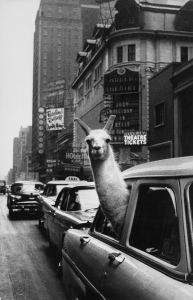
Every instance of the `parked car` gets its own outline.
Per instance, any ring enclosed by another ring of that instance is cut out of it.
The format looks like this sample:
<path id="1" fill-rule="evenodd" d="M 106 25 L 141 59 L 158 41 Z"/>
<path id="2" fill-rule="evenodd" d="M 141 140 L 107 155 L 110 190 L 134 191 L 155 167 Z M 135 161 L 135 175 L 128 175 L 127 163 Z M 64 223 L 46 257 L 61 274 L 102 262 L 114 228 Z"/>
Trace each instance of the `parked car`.
<path id="1" fill-rule="evenodd" d="M 88 228 L 92 223 L 94 217 L 98 208 L 99 204 L 98 196 L 96 192 L 94 183 L 87 182 L 80 184 L 74 183 L 63 188 L 58 195 L 55 204 L 49 206 L 49 203 L 45 206 L 43 203 L 43 208 L 45 220 L 45 225 L 49 239 L 50 247 L 61 251 L 64 237 L 66 232 L 69 228 Z"/>
<path id="2" fill-rule="evenodd" d="M 12 192 L 8 193 L 7 200 L 7 206 L 9 210 L 9 214 L 10 218 L 13 218 L 15 212 L 21 211 L 36 212 L 40 212 L 40 207 L 38 204 L 37 200 L 39 196 L 43 193 L 44 185 L 43 183 L 36 181 L 18 181 L 11 185 L 11 191 Z"/>
<path id="3" fill-rule="evenodd" d="M 4 180 L 0 180 L 0 193 L 3 193 L 5 196 L 6 190 L 6 181 Z"/>
<path id="4" fill-rule="evenodd" d="M 38 202 L 41 210 L 44 202 L 44 210 L 43 212 L 42 210 L 42 215 L 39 220 L 39 224 L 41 227 L 45 227 L 44 224 L 45 219 L 44 216 L 44 211 L 48 211 L 50 210 L 50 205 L 54 205 L 56 200 L 56 198 L 60 191 L 66 186 L 73 183 L 80 184 L 87 182 L 85 181 L 80 181 L 77 177 L 73 176 L 69 177 L 65 180 L 57 180 L 49 181 L 45 186 L 43 194 L 38 198 Z"/>
<path id="5" fill-rule="evenodd" d="M 124 177 L 130 191 L 130 196 L 124 222 L 123 230 L 120 238 L 117 237 L 110 224 L 100 209 L 98 211 L 95 217 L 91 228 L 86 231 L 71 229 L 67 231 L 64 240 L 62 252 L 62 258 L 64 286 L 68 299 L 91 299 L 126 300 L 130 299 L 153 300 L 193 300 L 193 171 L 193 157 L 184 157 L 152 162 L 133 167 L 123 172 Z"/>

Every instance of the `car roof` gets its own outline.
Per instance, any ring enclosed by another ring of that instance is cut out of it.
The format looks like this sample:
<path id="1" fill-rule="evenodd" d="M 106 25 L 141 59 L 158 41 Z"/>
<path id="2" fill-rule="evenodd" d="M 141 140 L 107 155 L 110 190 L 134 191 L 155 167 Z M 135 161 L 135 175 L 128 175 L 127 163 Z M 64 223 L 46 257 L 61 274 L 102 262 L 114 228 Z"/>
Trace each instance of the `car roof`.
<path id="1" fill-rule="evenodd" d="M 17 181 L 13 183 L 16 184 L 39 184 L 43 185 L 43 183 L 38 181 Z"/>
<path id="2" fill-rule="evenodd" d="M 162 160 L 155 161 L 138 165 L 126 170 L 122 172 L 123 177 L 126 179 L 127 178 L 148 177 L 184 177 L 193 176 L 193 156 L 189 156 L 185 157 L 181 157 Z"/>
<path id="3" fill-rule="evenodd" d="M 68 180 L 56 180 L 58 181 L 53 180 L 55 181 L 50 181 L 46 184 L 62 185 L 76 184 L 89 183 L 86 181 L 76 181 L 70 180 L 72 181 Z"/>
<path id="4" fill-rule="evenodd" d="M 73 184 L 75 183 L 65 186 L 62 190 L 67 189 L 69 189 L 78 188 L 76 189 L 81 188 L 87 188 L 88 186 L 88 188 L 92 187 L 95 188 L 95 186 L 94 182 L 86 182 L 88 183 L 76 184 L 77 183 Z"/>

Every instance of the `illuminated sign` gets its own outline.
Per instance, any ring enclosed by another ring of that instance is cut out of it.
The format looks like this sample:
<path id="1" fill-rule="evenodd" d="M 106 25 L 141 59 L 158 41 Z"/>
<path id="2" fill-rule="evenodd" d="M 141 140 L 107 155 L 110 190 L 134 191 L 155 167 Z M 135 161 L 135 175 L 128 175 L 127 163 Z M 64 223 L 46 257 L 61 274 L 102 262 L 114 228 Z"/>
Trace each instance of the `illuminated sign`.
<path id="1" fill-rule="evenodd" d="M 134 146 L 147 146 L 148 142 L 147 141 L 147 131 L 125 131 L 124 134 L 124 143 L 125 145 Z"/>
<path id="2" fill-rule="evenodd" d="M 64 108 L 51 108 L 46 110 L 46 130 L 50 131 L 51 130 L 62 130 L 60 129 L 64 128 Z"/>
<path id="3" fill-rule="evenodd" d="M 105 74 L 104 77 L 104 94 L 121 94 L 139 92 L 139 72 L 131 70 L 128 68 L 119 68 Z"/>

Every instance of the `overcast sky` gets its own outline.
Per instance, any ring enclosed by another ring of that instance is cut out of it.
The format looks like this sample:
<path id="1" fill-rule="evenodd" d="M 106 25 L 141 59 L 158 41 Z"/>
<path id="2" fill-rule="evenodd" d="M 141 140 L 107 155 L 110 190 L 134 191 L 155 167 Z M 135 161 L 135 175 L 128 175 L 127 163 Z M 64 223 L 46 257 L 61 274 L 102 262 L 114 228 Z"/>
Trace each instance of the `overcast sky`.
<path id="1" fill-rule="evenodd" d="M 32 80 L 33 76 L 33 36 L 35 29 L 35 22 L 36 14 L 39 8 L 40 0 L 0 0 L 0 177 L 5 176 L 13 165 L 13 141 L 14 137 L 18 137 L 19 131 L 21 127 L 26 127 L 32 125 L 32 90 L 33 84 Z"/>

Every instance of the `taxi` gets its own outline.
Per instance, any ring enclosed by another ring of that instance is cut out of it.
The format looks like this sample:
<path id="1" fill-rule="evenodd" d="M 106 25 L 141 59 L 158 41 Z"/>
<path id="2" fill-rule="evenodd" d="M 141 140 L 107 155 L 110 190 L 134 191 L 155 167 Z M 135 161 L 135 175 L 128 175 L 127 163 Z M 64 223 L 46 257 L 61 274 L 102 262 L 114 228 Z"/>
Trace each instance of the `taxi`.
<path id="1" fill-rule="evenodd" d="M 139 165 L 126 170 L 122 174 L 130 191 L 130 196 L 124 222 L 123 230 L 120 237 L 116 236 L 111 225 L 104 215 L 101 209 L 99 209 L 90 228 L 86 231 L 71 229 L 65 235 L 62 251 L 62 263 L 64 288 L 68 299 L 80 299 L 126 300 L 130 299 L 135 300 L 193 300 L 193 156 L 156 161 Z"/>
<path id="2" fill-rule="evenodd" d="M 49 241 L 49 245 L 52 250 L 56 249 L 60 252 L 62 249 L 62 245 L 64 237 L 66 233 L 69 228 L 87 228 L 91 226 L 94 217 L 98 208 L 99 204 L 98 196 L 96 192 L 94 182 L 89 182 L 79 181 L 66 185 L 59 193 L 54 204 L 52 204 L 44 200 L 43 205 L 44 216 L 45 222 L 44 220 L 45 227 Z"/>

